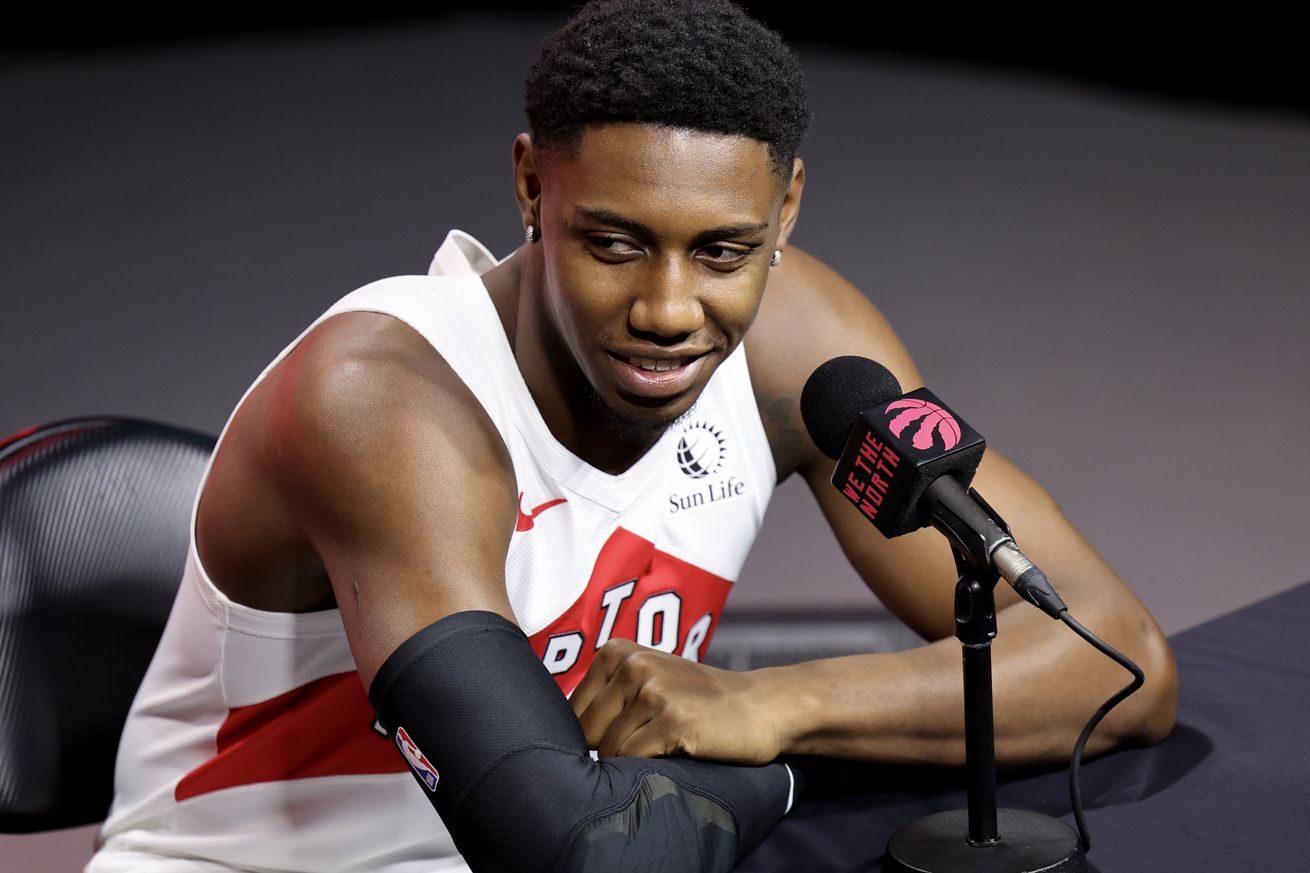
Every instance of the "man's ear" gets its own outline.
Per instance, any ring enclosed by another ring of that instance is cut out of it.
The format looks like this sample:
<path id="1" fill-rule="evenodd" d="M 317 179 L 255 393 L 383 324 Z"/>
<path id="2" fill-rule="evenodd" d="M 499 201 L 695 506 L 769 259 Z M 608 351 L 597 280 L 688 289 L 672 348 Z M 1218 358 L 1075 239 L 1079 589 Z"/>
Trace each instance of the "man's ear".
<path id="1" fill-rule="evenodd" d="M 537 153 L 529 133 L 523 132 L 517 135 L 512 146 L 512 158 L 514 170 L 514 191 L 524 226 L 531 224 L 536 225 L 540 230 L 540 220 L 537 211 L 537 202 L 541 192 L 541 179 L 537 165 Z"/>
<path id="2" fill-rule="evenodd" d="M 805 178 L 803 160 L 799 157 L 795 157 L 793 163 L 792 174 L 780 211 L 780 230 L 777 242 L 779 250 L 784 247 L 797 221 Z"/>

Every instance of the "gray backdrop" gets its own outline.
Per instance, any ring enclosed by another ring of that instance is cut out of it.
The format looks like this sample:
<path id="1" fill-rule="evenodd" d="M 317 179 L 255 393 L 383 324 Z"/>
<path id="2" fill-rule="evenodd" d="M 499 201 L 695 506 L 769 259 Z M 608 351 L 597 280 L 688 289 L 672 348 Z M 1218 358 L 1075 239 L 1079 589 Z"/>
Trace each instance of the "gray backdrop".
<path id="1" fill-rule="evenodd" d="M 1044 76 L 899 60 L 797 43 L 817 118 L 802 151 L 809 179 L 795 243 L 821 257 L 873 298 L 903 337 L 933 389 L 1045 486 L 1172 633 L 1310 578 L 1305 502 L 1310 470 L 1300 449 L 1310 428 L 1310 297 L 1310 121 L 1305 116 L 1141 97 Z M 0 433 L 88 412 L 149 417 L 218 433 L 239 396 L 269 360 L 339 296 L 376 277 L 422 272 L 449 227 L 466 229 L 502 257 L 522 240 L 510 185 L 510 142 L 522 128 L 521 80 L 550 19 L 472 17 L 287 37 L 231 36 L 198 43 L 17 58 L 0 74 L 0 229 L 5 257 L 0 262 Z M 872 599 L 842 559 L 803 485 L 782 486 L 729 609 L 872 606 Z M 89 829 L 0 840 L 0 871 L 76 869 L 89 853 Z"/>

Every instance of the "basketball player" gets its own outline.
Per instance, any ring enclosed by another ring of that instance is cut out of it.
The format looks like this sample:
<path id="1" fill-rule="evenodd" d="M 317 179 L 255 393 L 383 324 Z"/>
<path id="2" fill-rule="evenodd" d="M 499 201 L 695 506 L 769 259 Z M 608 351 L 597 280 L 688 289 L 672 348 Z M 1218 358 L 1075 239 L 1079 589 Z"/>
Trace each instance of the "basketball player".
<path id="1" fill-rule="evenodd" d="M 807 171 L 796 150 L 809 120 L 800 68 L 781 40 L 726 0 L 592 2 L 546 42 L 526 84 L 529 128 L 513 142 L 513 188 L 526 241 L 500 261 L 467 234 L 451 232 L 426 275 L 383 278 L 340 299 L 286 348 L 247 390 L 227 423 L 198 493 L 188 566 L 167 630 L 130 714 L 120 752 L 116 801 L 89 871 L 354 870 L 729 870 L 796 801 L 798 773 L 776 759 L 791 753 L 934 765 L 962 763 L 958 643 L 950 639 L 955 574 L 949 549 L 934 530 L 885 541 L 827 484 L 832 468 L 801 426 L 798 398 L 807 376 L 828 357 L 853 353 L 883 361 L 907 388 L 922 384 L 911 358 L 871 302 L 828 267 L 791 245 Z M 775 485 L 793 474 L 806 479 L 851 563 L 884 605 L 932 643 L 918 649 L 734 674 L 698 664 Z M 1163 738 L 1174 721 L 1175 676 L 1170 651 L 1153 618 L 1036 484 L 993 449 L 975 481 L 1059 586 L 1073 613 L 1146 669 L 1147 686 L 1105 720 L 1089 751 Z M 1089 712 L 1125 682 L 1120 669 L 1001 585 L 995 671 L 997 757 L 1003 765 L 1064 759 Z"/>

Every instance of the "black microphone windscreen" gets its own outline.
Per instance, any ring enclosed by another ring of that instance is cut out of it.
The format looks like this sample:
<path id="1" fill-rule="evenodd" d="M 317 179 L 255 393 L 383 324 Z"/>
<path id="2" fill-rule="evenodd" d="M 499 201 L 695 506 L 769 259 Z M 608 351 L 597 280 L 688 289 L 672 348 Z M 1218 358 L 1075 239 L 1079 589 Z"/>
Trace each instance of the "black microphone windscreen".
<path id="1" fill-rule="evenodd" d="M 830 359 L 818 367 L 807 380 L 801 395 L 801 412 L 804 423 L 817 447 L 826 455 L 835 460 L 841 455 L 852 426 L 860 414 L 882 403 L 900 397 L 903 392 L 896 378 L 881 364 L 861 356 L 841 356 Z"/>

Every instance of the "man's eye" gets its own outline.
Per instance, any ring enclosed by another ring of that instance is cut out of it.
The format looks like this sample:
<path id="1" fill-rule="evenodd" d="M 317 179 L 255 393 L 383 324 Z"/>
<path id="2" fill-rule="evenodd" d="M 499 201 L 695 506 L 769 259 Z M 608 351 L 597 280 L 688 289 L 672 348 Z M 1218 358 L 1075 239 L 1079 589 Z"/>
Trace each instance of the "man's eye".
<path id="1" fill-rule="evenodd" d="M 624 240 L 613 237 L 591 237 L 592 243 L 605 252 L 612 254 L 627 254 L 638 251 Z"/>
<path id="2" fill-rule="evenodd" d="M 702 251 L 710 256 L 709 261 L 715 265 L 732 265 L 746 260 L 751 255 L 751 250 L 736 249 L 720 245 L 705 246 Z"/>

